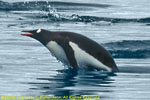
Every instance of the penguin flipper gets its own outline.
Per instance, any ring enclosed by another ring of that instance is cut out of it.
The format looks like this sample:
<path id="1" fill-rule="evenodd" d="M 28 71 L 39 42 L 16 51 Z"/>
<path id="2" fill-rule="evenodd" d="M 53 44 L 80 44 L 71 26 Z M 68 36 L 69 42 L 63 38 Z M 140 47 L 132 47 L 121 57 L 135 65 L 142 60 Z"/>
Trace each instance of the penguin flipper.
<path id="1" fill-rule="evenodd" d="M 60 43 L 60 44 L 64 50 L 68 59 L 68 60 L 70 64 L 73 68 L 78 68 L 78 66 L 74 55 L 74 51 L 73 50 L 69 44 L 69 41 L 64 41 Z"/>

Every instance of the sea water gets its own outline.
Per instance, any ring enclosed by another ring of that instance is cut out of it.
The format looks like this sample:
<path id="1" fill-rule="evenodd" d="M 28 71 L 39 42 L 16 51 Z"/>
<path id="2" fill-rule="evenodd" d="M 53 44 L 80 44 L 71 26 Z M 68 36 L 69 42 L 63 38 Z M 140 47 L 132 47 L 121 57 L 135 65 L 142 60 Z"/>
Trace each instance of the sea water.
<path id="1" fill-rule="evenodd" d="M 59 96 L 99 96 L 101 100 L 149 100 L 150 98 L 150 60 L 150 1 L 148 0 L 77 0 L 15 0 L 2 0 L 0 3 L 0 96 L 15 96 L 15 98 L 26 99 L 25 96 L 32 96 L 40 99 L 40 96 L 54 97 Z M 112 55 L 119 69 L 119 73 L 113 73 L 96 71 L 84 70 L 80 69 L 76 70 L 69 69 L 61 63 L 57 61 L 55 57 L 51 56 L 49 51 L 40 43 L 32 38 L 24 37 L 20 35 L 22 30 L 28 30 L 37 29 L 41 28 L 49 30 L 62 31 L 69 31 L 82 34 L 94 40 L 105 47 Z"/>

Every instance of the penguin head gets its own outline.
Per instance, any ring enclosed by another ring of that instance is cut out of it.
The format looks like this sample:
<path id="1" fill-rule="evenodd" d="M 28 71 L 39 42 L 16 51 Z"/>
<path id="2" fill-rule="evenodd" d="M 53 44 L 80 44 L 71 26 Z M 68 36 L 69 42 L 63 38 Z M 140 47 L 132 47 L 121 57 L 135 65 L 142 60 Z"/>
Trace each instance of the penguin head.
<path id="1" fill-rule="evenodd" d="M 51 36 L 51 32 L 43 29 L 37 29 L 35 30 L 24 30 L 21 32 L 26 32 L 26 34 L 21 34 L 21 35 L 30 37 L 35 39 L 41 42 L 41 43 L 45 45 L 51 40 L 50 36 L 51 38 L 50 34 Z"/>

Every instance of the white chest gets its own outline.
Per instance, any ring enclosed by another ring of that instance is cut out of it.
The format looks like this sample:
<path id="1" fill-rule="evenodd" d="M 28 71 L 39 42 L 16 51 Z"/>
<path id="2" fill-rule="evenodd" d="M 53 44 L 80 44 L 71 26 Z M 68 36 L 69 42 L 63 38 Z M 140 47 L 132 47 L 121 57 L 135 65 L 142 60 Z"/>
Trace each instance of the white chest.
<path id="1" fill-rule="evenodd" d="M 65 64 L 67 64 L 68 66 L 69 63 L 63 48 L 56 42 L 55 41 L 51 41 L 47 43 L 46 47 L 50 50 L 51 54 L 57 58 L 59 60 Z"/>
<path id="2" fill-rule="evenodd" d="M 79 67 L 87 68 L 86 67 L 88 66 L 86 65 L 91 65 L 97 67 L 95 68 L 100 68 L 105 69 L 109 71 L 111 71 L 111 69 L 110 68 L 103 64 L 98 60 L 91 55 L 87 53 L 83 50 L 76 44 L 72 42 L 69 42 L 69 44 L 72 48 L 74 51 L 75 58 Z"/>

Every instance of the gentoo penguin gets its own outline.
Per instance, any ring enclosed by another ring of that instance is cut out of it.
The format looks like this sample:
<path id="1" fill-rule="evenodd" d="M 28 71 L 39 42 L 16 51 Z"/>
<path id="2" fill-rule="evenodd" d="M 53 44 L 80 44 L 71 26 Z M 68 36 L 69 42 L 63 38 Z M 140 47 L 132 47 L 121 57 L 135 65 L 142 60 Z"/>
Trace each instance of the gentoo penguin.
<path id="1" fill-rule="evenodd" d="M 39 41 L 45 46 L 47 47 L 53 56 L 54 56 L 60 61 L 65 64 L 74 68 L 88 68 L 100 70 L 112 72 L 117 72 L 118 70 L 118 69 L 112 57 L 107 51 L 106 49 L 105 49 L 100 45 L 94 41 L 80 34 L 75 33 L 71 32 L 67 32 L 51 31 L 46 30 L 42 29 L 36 29 L 38 30 L 22 31 L 23 32 L 27 32 L 27 34 L 22 34 L 20 35 L 27 36 L 28 36 L 35 39 Z"/>

